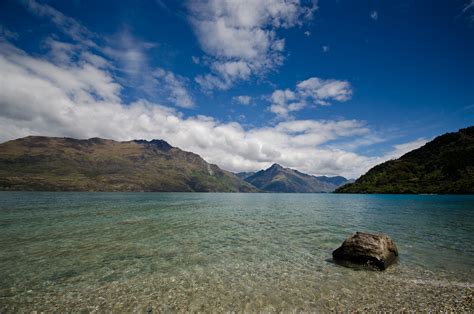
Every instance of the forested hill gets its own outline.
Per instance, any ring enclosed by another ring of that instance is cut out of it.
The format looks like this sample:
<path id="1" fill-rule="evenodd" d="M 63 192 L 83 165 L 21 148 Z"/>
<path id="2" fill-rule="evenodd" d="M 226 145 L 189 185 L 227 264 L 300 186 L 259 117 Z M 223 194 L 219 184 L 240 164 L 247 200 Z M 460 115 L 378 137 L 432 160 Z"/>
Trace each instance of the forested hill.
<path id="1" fill-rule="evenodd" d="M 388 161 L 374 167 L 358 179 L 354 183 L 345 185 L 337 189 L 336 193 L 408 193 L 418 194 L 423 193 L 446 194 L 474 194 L 474 125 L 452 133 L 448 133 L 437 137 L 427 144 L 404 155 L 398 159 Z"/>

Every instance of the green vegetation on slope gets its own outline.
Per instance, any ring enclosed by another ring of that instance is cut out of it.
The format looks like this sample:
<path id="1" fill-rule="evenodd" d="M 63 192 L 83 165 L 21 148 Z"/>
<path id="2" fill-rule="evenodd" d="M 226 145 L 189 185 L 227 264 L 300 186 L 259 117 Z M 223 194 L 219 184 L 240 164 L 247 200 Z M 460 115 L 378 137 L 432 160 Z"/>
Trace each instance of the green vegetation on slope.
<path id="1" fill-rule="evenodd" d="M 346 185 L 336 190 L 337 193 L 403 193 L 416 194 L 423 193 L 446 194 L 474 194 L 474 125 L 453 133 L 448 133 L 436 138 L 422 147 L 408 153 L 396 160 L 391 160 L 376 166 L 371 169 L 354 183 Z"/>
<path id="2" fill-rule="evenodd" d="M 161 140 L 120 142 L 96 138 L 84 140 L 30 136 L 0 144 L 0 190 L 62 191 L 186 191 L 219 192 L 251 192 L 256 190 L 253 186 L 241 180 L 236 176 L 204 161 L 199 155 L 178 149 Z"/>

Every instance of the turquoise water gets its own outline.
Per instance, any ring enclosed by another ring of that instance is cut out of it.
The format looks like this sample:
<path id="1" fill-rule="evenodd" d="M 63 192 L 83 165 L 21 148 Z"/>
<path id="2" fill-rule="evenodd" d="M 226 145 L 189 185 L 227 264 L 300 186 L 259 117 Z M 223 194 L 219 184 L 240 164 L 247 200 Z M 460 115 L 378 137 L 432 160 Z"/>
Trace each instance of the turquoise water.
<path id="1" fill-rule="evenodd" d="M 474 279 L 474 196 L 289 194 L 135 193 L 56 193 L 0 192 L 0 312 L 26 310 L 63 311 L 224 311 L 256 311 L 360 309 L 439 309 L 472 310 Z M 383 231 L 394 239 L 400 251 L 399 262 L 384 272 L 364 271 L 341 267 L 331 262 L 331 252 L 341 244 L 345 237 L 356 231 Z"/>

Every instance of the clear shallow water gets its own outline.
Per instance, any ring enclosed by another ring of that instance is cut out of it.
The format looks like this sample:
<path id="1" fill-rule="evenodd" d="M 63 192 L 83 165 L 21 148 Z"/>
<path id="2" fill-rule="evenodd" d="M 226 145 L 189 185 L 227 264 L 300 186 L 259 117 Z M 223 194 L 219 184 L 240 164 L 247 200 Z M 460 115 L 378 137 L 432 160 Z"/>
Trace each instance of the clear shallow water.
<path id="1" fill-rule="evenodd" d="M 360 309 L 438 309 L 473 310 L 474 268 L 474 196 L 343 195 L 323 194 L 217 194 L 195 193 L 54 193 L 0 192 L 0 311 L 37 310 L 55 311 L 106 310 L 117 311 L 256 311 Z M 390 235 L 397 243 L 400 253 L 399 263 L 385 272 L 359 271 L 338 266 L 331 262 L 331 253 L 349 235 L 356 231 L 382 231 Z"/>

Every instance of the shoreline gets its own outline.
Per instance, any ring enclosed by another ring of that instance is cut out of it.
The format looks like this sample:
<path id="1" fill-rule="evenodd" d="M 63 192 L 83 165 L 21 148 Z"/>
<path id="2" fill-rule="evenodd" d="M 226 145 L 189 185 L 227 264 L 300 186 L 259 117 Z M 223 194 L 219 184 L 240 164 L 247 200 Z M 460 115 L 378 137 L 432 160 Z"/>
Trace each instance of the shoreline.
<path id="1" fill-rule="evenodd" d="M 247 282 L 247 288 L 244 284 L 233 285 L 221 277 L 222 268 L 217 275 L 202 273 L 195 275 L 185 272 L 159 278 L 150 279 L 141 276 L 124 281 L 113 281 L 99 287 L 91 287 L 87 285 L 81 285 L 82 289 L 69 289 L 64 286 L 50 286 L 40 293 L 31 290 L 20 293 L 14 296 L 0 298 L 0 311 L 4 313 L 24 311 L 67 312 L 73 311 L 106 312 L 156 312 L 178 311 L 183 312 L 194 311 L 217 312 L 230 311 L 262 311 L 266 312 L 295 311 L 439 311 L 472 312 L 474 308 L 473 298 L 474 294 L 474 282 L 447 281 L 443 279 L 407 279 L 404 274 L 399 274 L 396 269 L 386 276 L 371 272 L 367 275 L 379 277 L 367 284 L 339 284 L 335 281 L 310 289 L 298 290 L 283 279 L 270 282 Z M 302 288 L 305 282 L 300 282 L 298 287 Z M 205 276 L 210 276 L 210 280 L 204 281 Z M 336 287 L 328 287 L 332 282 Z M 196 279 L 203 280 L 199 285 Z M 430 277 L 435 274 L 424 273 Z"/>

